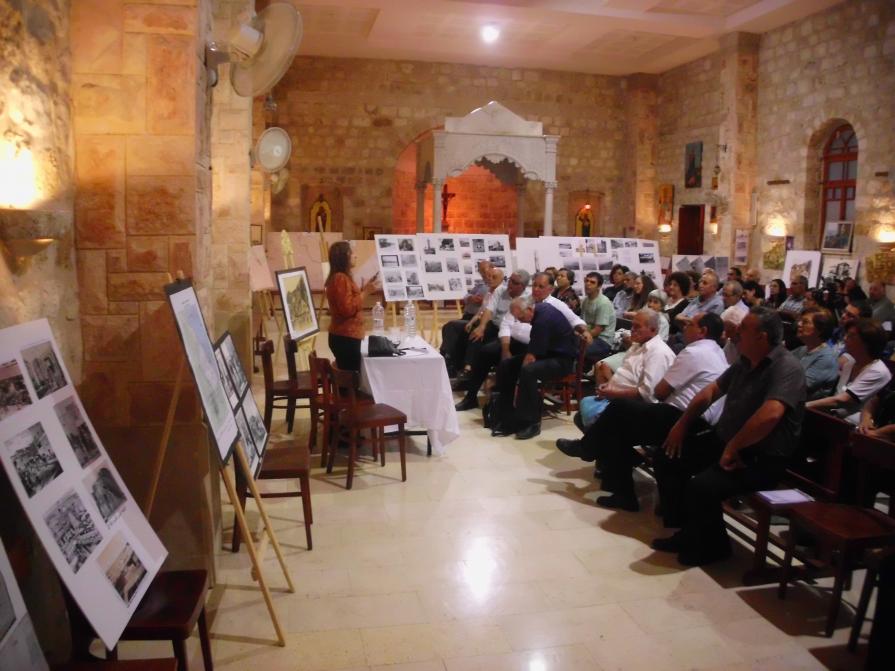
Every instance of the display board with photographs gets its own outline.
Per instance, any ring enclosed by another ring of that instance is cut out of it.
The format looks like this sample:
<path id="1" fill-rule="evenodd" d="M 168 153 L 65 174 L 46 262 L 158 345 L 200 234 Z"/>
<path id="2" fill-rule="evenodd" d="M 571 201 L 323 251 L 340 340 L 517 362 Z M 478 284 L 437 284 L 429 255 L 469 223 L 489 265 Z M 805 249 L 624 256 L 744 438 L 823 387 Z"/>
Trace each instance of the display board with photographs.
<path id="1" fill-rule="evenodd" d="M 376 253 L 384 298 L 386 302 L 416 300 L 427 298 L 423 287 L 420 257 L 418 252 L 419 240 L 415 233 L 405 235 L 375 235 Z"/>
<path id="2" fill-rule="evenodd" d="M 700 274 L 707 269 L 713 270 L 718 276 L 721 283 L 725 282 L 730 268 L 730 258 L 726 256 L 696 255 L 673 255 L 671 262 L 671 272 L 684 272 L 692 270 Z"/>
<path id="3" fill-rule="evenodd" d="M 213 349 L 195 291 L 189 282 L 175 282 L 165 287 L 183 345 L 185 354 L 194 378 L 213 439 L 222 462 L 226 464 L 238 435 L 238 428 L 228 398 L 228 393 L 222 381 Z"/>
<path id="4" fill-rule="evenodd" d="M 0 543 L 0 669 L 26 669 L 30 671 L 47 671 L 49 668 L 36 637 L 32 623 L 4 547 Z"/>
<path id="5" fill-rule="evenodd" d="M 800 276 L 804 276 L 808 278 L 808 286 L 813 288 L 817 286 L 821 268 L 821 252 L 817 251 L 803 250 L 791 250 L 786 253 L 782 279 L 787 286 L 791 285 L 793 279 Z"/>
<path id="6" fill-rule="evenodd" d="M 823 254 L 820 275 L 818 282 L 818 286 L 822 287 L 828 283 L 839 280 L 844 281 L 848 279 L 857 279 L 860 258 L 856 256 L 831 254 Z"/>
<path id="7" fill-rule="evenodd" d="M 226 331 L 214 346 L 214 351 L 221 380 L 227 392 L 227 397 L 230 403 L 239 432 L 244 451 L 252 474 L 256 476 L 263 460 L 268 441 L 268 433 L 250 386 L 230 333 Z"/>
<path id="8" fill-rule="evenodd" d="M 308 273 L 304 267 L 277 271 L 276 276 L 282 306 L 289 335 L 292 340 L 300 340 L 318 332 L 319 328 L 310 285 Z"/>
<path id="9" fill-rule="evenodd" d="M 41 320 L 0 330 L 0 383 L 4 390 L 0 398 L 0 460 L 31 523 L 65 585 L 100 638 L 109 649 L 114 645 L 168 554 L 122 480 L 88 418 L 64 364 L 47 320 Z"/>
<path id="10" fill-rule="evenodd" d="M 461 298 L 481 280 L 477 270 L 479 261 L 486 260 L 509 275 L 512 271 L 512 259 L 509 238 L 506 234 L 418 234 L 417 238 L 418 250 L 421 262 L 421 279 L 425 297 L 431 300 L 440 300 Z"/>

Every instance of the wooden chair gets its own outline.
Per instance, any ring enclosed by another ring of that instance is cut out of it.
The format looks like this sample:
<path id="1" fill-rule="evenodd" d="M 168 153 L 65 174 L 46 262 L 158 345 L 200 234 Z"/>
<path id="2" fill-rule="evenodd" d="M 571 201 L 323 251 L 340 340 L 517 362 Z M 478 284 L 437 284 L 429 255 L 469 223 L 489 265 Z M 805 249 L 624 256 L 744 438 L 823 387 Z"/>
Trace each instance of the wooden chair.
<path id="1" fill-rule="evenodd" d="M 312 379 L 319 383 L 319 391 L 311 403 L 311 447 L 316 445 L 318 424 L 323 426 L 323 439 L 321 445 L 321 454 L 320 467 L 326 467 L 332 436 L 337 430 L 339 412 L 343 406 L 343 402 L 337 398 L 334 391 L 333 372 L 333 365 L 329 360 L 321 357 L 313 357 L 311 361 L 312 371 Z M 375 403 L 372 397 L 356 389 L 355 394 L 356 402 L 362 405 L 369 405 Z"/>
<path id="2" fill-rule="evenodd" d="M 406 415 L 398 410 L 386 404 L 374 403 L 364 404 L 358 401 L 357 391 L 358 375 L 355 371 L 343 371 L 332 365 L 332 380 L 335 406 L 339 408 L 337 418 L 337 430 L 333 432 L 327 463 L 327 474 L 332 472 L 337 449 L 337 441 L 341 437 L 348 440 L 349 448 L 346 488 L 352 489 L 355 463 L 360 430 L 370 430 L 374 456 L 378 453 L 383 467 L 385 463 L 384 427 L 397 425 L 402 476 L 402 481 L 406 481 L 405 425 L 407 421 Z"/>
<path id="3" fill-rule="evenodd" d="M 557 380 L 545 381 L 541 383 L 541 397 L 543 401 L 550 397 L 554 397 L 560 400 L 558 406 L 562 407 L 567 415 L 571 414 L 572 410 L 577 408 L 582 396 L 582 380 L 584 373 L 585 360 L 587 344 L 584 340 L 580 340 L 578 355 L 573 371 L 567 375 Z"/>
<path id="4" fill-rule="evenodd" d="M 841 601 L 842 593 L 846 580 L 859 565 L 866 551 L 895 545 L 895 519 L 890 508 L 888 515 L 873 508 L 871 499 L 876 492 L 870 492 L 869 473 L 895 475 L 895 444 L 857 434 L 852 438 L 852 455 L 858 466 L 858 483 L 857 490 L 859 503 L 869 503 L 870 507 L 837 503 L 809 502 L 794 506 L 789 510 L 790 530 L 778 593 L 779 598 L 785 598 L 787 586 L 792 576 L 792 565 L 798 528 L 806 531 L 818 538 L 822 546 L 830 549 L 835 578 L 827 618 L 825 632 L 827 637 L 832 637 Z"/>
<path id="5" fill-rule="evenodd" d="M 177 661 L 173 658 L 159 658 L 157 659 L 114 661 L 73 662 L 51 665 L 52 671 L 177 671 Z"/>
<path id="6" fill-rule="evenodd" d="M 261 498 L 301 497 L 307 547 L 308 551 L 313 550 L 311 526 L 313 522 L 310 487 L 310 458 L 309 441 L 307 437 L 269 443 L 261 467 L 256 480 L 298 480 L 299 491 L 261 493 Z M 242 469 L 236 468 L 236 487 L 240 505 L 244 511 L 247 497 L 251 496 Z M 235 522 L 231 547 L 232 552 L 238 552 L 241 541 L 241 534 L 238 526 Z"/>
<path id="7" fill-rule="evenodd" d="M 288 379 L 275 380 L 273 366 L 274 345 L 272 341 L 266 340 L 260 347 L 265 390 L 264 423 L 269 432 L 274 408 L 286 410 L 287 431 L 291 433 L 293 429 L 295 412 L 298 399 L 310 399 L 316 391 L 311 388 L 311 380 L 310 373 L 306 371 L 297 371 L 295 362 L 296 344 L 287 337 L 284 337 L 284 346 L 286 350 L 286 358 L 289 375 Z M 285 404 L 276 405 L 276 402 L 285 400 Z"/>

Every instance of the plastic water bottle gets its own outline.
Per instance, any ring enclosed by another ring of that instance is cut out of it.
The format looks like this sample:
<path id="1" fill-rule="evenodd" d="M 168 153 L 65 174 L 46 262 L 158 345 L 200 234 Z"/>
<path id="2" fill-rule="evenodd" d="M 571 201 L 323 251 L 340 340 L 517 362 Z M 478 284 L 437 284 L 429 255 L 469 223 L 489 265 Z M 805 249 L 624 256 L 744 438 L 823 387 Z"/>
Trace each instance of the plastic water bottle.
<path id="1" fill-rule="evenodd" d="M 385 309 L 378 300 L 372 310 L 373 326 L 373 333 L 377 335 L 383 335 L 384 331 Z"/>
<path id="2" fill-rule="evenodd" d="M 416 336 L 416 314 L 414 305 L 412 301 L 408 301 L 405 306 L 404 313 L 404 327 L 408 338 L 412 338 Z"/>

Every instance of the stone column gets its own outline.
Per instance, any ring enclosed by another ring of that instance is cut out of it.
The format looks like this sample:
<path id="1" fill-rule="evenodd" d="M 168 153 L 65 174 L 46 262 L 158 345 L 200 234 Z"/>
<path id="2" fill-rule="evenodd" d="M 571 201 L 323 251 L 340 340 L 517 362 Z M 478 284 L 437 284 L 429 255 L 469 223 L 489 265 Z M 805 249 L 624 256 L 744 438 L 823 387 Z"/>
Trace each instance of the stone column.
<path id="1" fill-rule="evenodd" d="M 415 185 L 416 197 L 416 230 L 420 233 L 424 232 L 425 228 L 425 215 L 424 211 L 425 207 L 425 202 L 426 182 L 422 181 L 418 181 Z"/>
<path id="2" fill-rule="evenodd" d="M 656 201 L 656 163 L 658 139 L 657 92 L 657 75 L 638 73 L 627 78 L 628 90 L 626 102 L 627 128 L 627 142 L 629 149 L 625 156 L 627 177 L 627 182 L 632 190 L 629 199 L 631 210 L 631 220 L 634 225 L 637 237 L 648 238 L 655 238 L 657 224 Z"/>
<path id="3" fill-rule="evenodd" d="M 438 233 L 442 231 L 442 223 L 441 219 L 442 215 L 442 204 L 441 199 L 442 189 L 445 181 L 437 178 L 433 178 L 433 197 L 432 206 L 433 210 L 432 215 L 433 226 L 432 231 L 434 233 Z"/>
<path id="4" fill-rule="evenodd" d="M 554 191 L 558 183 L 554 181 L 550 181 L 548 182 L 544 182 L 545 192 L 544 230 L 544 236 L 553 236 L 553 211 Z"/>
<path id="5" fill-rule="evenodd" d="M 526 184 L 524 179 L 516 185 L 517 193 L 517 226 L 516 224 L 517 237 L 524 237 L 524 201 L 526 190 Z"/>

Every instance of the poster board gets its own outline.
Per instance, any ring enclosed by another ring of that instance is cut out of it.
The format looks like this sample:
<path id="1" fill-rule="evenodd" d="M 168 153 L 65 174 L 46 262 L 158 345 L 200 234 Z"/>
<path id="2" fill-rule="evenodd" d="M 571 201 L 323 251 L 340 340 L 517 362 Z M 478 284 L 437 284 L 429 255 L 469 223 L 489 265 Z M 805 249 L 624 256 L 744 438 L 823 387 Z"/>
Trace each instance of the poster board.
<path id="1" fill-rule="evenodd" d="M 49 667 L 37 640 L 32 623 L 4 547 L 0 543 L 0 661 L 0 669 L 27 669 L 31 671 L 48 671 Z"/>
<path id="2" fill-rule="evenodd" d="M 818 286 L 822 287 L 828 282 L 832 282 L 838 280 L 857 279 L 860 259 L 856 256 L 847 255 L 829 254 L 823 253 L 822 258 L 820 276 L 818 280 Z"/>
<path id="3" fill-rule="evenodd" d="M 193 375 L 213 440 L 223 464 L 227 464 L 238 436 L 238 430 L 219 371 L 213 348 L 195 291 L 189 281 L 166 284 L 165 289 L 183 345 L 186 358 Z"/>
<path id="4" fill-rule="evenodd" d="M 256 245 L 249 248 L 249 278 L 250 290 L 254 292 L 268 290 L 275 291 L 276 287 L 274 276 L 271 271 L 263 245 Z"/>
<path id="5" fill-rule="evenodd" d="M 507 275 L 512 272 L 512 258 L 509 237 L 505 234 L 417 234 L 417 240 L 421 263 L 421 278 L 425 295 L 428 300 L 462 299 L 481 279 L 477 271 L 478 261 L 487 260 L 495 267 L 501 269 Z"/>
<path id="6" fill-rule="evenodd" d="M 786 253 L 782 279 L 788 287 L 791 285 L 793 276 L 803 275 L 808 277 L 808 287 L 816 287 L 820 275 L 821 257 L 821 252 L 817 251 L 801 250 L 791 250 Z"/>
<path id="7" fill-rule="evenodd" d="M 284 270 L 277 271 L 276 276 L 280 299 L 289 335 L 292 340 L 298 341 L 319 332 L 319 327 L 308 275 L 306 268 L 300 267 Z"/>
<path id="8" fill-rule="evenodd" d="M 226 391 L 228 400 L 236 421 L 246 457 L 253 476 L 257 476 L 267 447 L 269 437 L 246 374 L 236 351 L 231 334 L 227 330 L 214 345 L 214 352 L 220 375 Z"/>
<path id="9" fill-rule="evenodd" d="M 413 300 L 420 300 L 426 297 L 422 282 L 420 256 L 418 250 L 419 242 L 415 234 L 407 235 L 375 235 L 376 254 L 385 302 Z"/>
<path id="10" fill-rule="evenodd" d="M 709 269 L 713 270 L 718 276 L 720 282 L 725 283 L 730 267 L 730 259 L 726 256 L 698 255 L 672 255 L 671 272 L 685 272 L 689 270 L 695 271 L 701 274 L 704 270 Z"/>
<path id="11" fill-rule="evenodd" d="M 9 480 L 58 574 L 98 636 L 108 648 L 113 648 L 168 554 L 118 473 L 86 414 L 57 347 L 48 322 L 44 319 L 0 330 L 0 368 L 3 372 L 4 390 L 0 398 L 0 456 Z"/>

